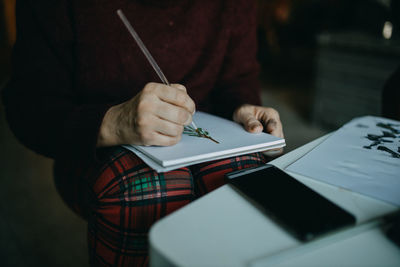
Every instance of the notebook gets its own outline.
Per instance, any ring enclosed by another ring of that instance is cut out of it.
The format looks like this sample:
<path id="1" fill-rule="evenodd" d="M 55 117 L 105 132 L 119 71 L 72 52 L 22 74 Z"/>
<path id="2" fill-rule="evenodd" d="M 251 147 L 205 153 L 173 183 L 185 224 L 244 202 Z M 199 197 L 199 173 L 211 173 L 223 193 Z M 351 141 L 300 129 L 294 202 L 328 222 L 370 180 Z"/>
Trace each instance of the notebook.
<path id="1" fill-rule="evenodd" d="M 164 172 L 183 167 L 203 162 L 226 158 L 245 154 L 273 149 L 280 148 L 285 146 L 285 140 L 263 132 L 255 134 L 245 131 L 242 125 L 232 121 L 206 113 L 198 111 L 194 115 L 193 119 L 198 127 L 209 133 L 209 135 L 219 143 L 214 142 L 209 139 L 183 134 L 180 142 L 175 145 L 166 147 L 154 146 L 146 146 L 126 145 L 125 148 L 132 151 L 151 167 L 158 172 Z"/>

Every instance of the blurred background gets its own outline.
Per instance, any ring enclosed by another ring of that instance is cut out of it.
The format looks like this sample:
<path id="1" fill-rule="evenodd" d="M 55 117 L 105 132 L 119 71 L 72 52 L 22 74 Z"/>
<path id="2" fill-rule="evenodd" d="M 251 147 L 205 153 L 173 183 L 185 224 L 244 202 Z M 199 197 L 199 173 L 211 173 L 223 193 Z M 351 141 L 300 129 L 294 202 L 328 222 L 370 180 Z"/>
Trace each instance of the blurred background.
<path id="1" fill-rule="evenodd" d="M 399 72 L 400 60 L 400 0 L 258 0 L 259 46 L 258 58 L 262 67 L 260 78 L 263 88 L 262 95 L 264 104 L 275 108 L 280 112 L 287 143 L 287 152 L 334 130 L 355 117 L 365 115 L 385 116 L 400 120 Z M 52 178 L 52 161 L 28 150 L 19 144 L 7 126 L 3 108 L 0 103 L 0 250 L 1 266 L 87 266 L 85 222 L 68 209 L 57 194 Z M 12 46 L 16 39 L 15 18 L 15 0 L 0 0 L 0 91 L 10 75 L 10 58 Z"/>

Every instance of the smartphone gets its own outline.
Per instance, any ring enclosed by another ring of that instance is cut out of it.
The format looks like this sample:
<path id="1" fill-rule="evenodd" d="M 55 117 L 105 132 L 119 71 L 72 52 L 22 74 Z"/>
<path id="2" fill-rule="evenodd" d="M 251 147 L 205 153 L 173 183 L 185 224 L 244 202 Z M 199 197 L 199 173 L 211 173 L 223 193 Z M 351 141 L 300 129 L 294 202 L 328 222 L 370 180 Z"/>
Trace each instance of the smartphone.
<path id="1" fill-rule="evenodd" d="M 233 172 L 226 174 L 229 183 L 247 196 L 259 208 L 269 217 L 275 220 L 277 223 L 290 232 L 298 239 L 302 241 L 307 241 L 333 230 L 355 224 L 355 217 L 351 214 L 316 192 L 273 165 L 266 164 L 262 166 Z"/>

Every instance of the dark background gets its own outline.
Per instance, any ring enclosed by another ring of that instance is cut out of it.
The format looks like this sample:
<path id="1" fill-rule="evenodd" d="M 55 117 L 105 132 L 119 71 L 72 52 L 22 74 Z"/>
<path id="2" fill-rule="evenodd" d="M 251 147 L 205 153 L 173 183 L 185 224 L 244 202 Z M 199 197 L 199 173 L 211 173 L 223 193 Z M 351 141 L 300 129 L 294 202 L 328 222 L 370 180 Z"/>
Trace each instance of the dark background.
<path id="1" fill-rule="evenodd" d="M 262 97 L 265 105 L 274 107 L 280 112 L 287 142 L 286 153 L 339 127 L 354 117 L 365 115 L 382 115 L 382 109 L 387 107 L 399 110 L 399 102 L 386 100 L 394 97 L 400 90 L 400 86 L 395 84 L 386 87 L 388 93 L 382 98 L 383 89 L 389 78 L 400 65 L 400 45 L 399 0 L 258 0 L 259 42 L 259 60 L 262 67 L 260 78 L 263 89 Z M 52 178 L 52 160 L 45 158 L 26 149 L 18 142 L 10 131 L 5 120 L 4 108 L 0 105 L 0 250 L 1 266 L 87 266 L 86 239 L 86 226 L 84 221 L 79 218 L 66 207 L 56 192 Z M 1 0 L 0 7 L 0 91 L 10 75 L 10 52 L 16 36 L 14 8 L 15 0 Z M 392 25 L 392 33 L 390 38 L 383 36 L 384 25 Z M 400 114 L 399 113 L 383 114 L 400 120 Z"/>

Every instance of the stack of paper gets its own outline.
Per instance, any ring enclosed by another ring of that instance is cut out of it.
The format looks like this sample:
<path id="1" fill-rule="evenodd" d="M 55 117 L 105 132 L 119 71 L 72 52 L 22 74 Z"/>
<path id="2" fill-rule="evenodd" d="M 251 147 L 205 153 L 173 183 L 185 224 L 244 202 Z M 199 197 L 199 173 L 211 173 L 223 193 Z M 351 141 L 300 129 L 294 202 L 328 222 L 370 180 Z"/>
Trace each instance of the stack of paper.
<path id="1" fill-rule="evenodd" d="M 300 159 L 289 166 L 286 170 L 325 182 L 363 194 L 400 206 L 400 122 L 383 118 L 368 116 L 355 119 L 345 125 L 334 133 L 321 144 Z"/>
<path id="2" fill-rule="evenodd" d="M 124 147 L 132 151 L 151 167 L 158 172 L 164 172 L 183 167 L 203 162 L 226 158 L 245 154 L 279 148 L 285 146 L 285 140 L 265 133 L 254 134 L 246 132 L 240 124 L 215 116 L 202 112 L 196 112 L 193 118 L 197 126 L 209 132 L 210 136 L 219 142 L 218 144 L 208 139 L 183 134 L 180 142 L 176 145 L 167 147 L 147 146 L 135 146 L 129 145 Z"/>

